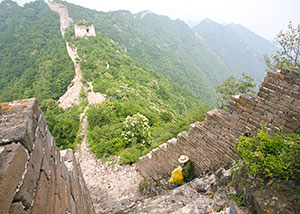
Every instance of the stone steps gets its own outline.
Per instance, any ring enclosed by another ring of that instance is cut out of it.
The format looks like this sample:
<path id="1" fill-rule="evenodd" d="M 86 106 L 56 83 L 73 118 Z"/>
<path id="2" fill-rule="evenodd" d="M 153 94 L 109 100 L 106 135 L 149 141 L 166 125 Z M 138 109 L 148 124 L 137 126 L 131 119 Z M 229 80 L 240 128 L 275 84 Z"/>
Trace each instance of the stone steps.
<path id="1" fill-rule="evenodd" d="M 247 211 L 243 212 L 236 206 L 234 202 L 228 199 L 228 192 L 235 193 L 234 188 L 222 187 L 214 187 L 218 189 L 213 193 L 213 186 L 218 185 L 226 185 L 226 184 L 231 176 L 229 170 L 220 169 L 215 174 L 207 175 L 202 178 L 197 178 L 192 181 L 177 188 L 169 191 L 166 194 L 133 202 L 131 206 L 118 212 L 110 212 L 113 213 L 153 213 L 157 214 L 174 213 L 180 214 L 187 213 L 217 213 L 221 214 L 230 213 L 251 213 Z"/>

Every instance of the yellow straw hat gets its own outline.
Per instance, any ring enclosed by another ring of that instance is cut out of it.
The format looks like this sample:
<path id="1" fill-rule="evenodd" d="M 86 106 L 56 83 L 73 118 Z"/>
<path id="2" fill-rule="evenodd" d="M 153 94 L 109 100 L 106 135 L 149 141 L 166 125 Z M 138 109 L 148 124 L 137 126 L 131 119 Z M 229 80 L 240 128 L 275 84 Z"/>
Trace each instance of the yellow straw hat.
<path id="1" fill-rule="evenodd" d="M 189 157 L 185 155 L 181 155 L 178 160 L 179 163 L 185 163 L 189 161 Z"/>

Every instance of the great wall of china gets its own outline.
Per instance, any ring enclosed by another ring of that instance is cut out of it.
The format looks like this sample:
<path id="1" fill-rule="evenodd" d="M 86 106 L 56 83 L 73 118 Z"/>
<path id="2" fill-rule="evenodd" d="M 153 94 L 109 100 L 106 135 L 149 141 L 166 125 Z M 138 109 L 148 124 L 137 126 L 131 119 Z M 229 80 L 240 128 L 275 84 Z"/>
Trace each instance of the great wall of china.
<path id="1" fill-rule="evenodd" d="M 183 153 L 189 155 L 195 166 L 196 176 L 212 168 L 217 168 L 229 162 L 235 156 L 234 143 L 238 137 L 247 133 L 254 133 L 265 124 L 272 129 L 280 130 L 284 133 L 292 133 L 300 128 L 300 74 L 299 70 L 287 69 L 286 70 L 274 71 L 268 72 L 263 82 L 257 95 L 236 95 L 232 97 L 226 110 L 221 109 L 208 112 L 203 122 L 197 122 L 191 125 L 189 131 L 180 133 L 177 137 L 168 141 L 152 151 L 145 156 L 140 158 L 137 168 L 143 177 L 151 177 L 155 180 L 159 180 L 163 178 L 167 178 L 176 165 L 178 157 Z"/>
<path id="2" fill-rule="evenodd" d="M 193 207 L 210 200 L 206 197 L 198 198 L 198 193 L 192 188 L 195 182 L 175 191 L 171 191 L 164 197 L 143 200 L 129 198 L 127 202 L 117 200 L 109 202 L 97 202 L 99 196 L 110 201 L 110 197 L 103 197 L 103 193 L 99 186 L 107 186 L 107 189 L 120 189 L 111 183 L 105 184 L 99 183 L 102 178 L 99 173 L 110 170 L 113 177 L 116 172 L 113 165 L 102 165 L 96 158 L 94 162 L 96 174 L 90 166 L 91 162 L 87 159 L 91 157 L 87 147 L 86 134 L 79 155 L 74 155 L 72 150 L 59 151 L 46 125 L 45 119 L 35 99 L 15 101 L 0 104 L 0 213 L 96 213 L 112 213 L 120 211 L 127 213 L 142 213 L 146 210 L 155 210 L 163 212 L 163 203 L 168 202 L 166 209 L 173 210 L 179 208 L 173 206 L 174 196 L 178 194 L 178 201 L 194 200 Z M 182 132 L 175 138 L 168 141 L 141 158 L 135 167 L 126 170 L 135 172 L 131 174 L 140 177 L 139 173 L 144 177 L 158 181 L 169 178 L 171 172 L 177 165 L 177 158 L 183 153 L 189 156 L 195 166 L 197 177 L 210 169 L 222 167 L 236 156 L 234 148 L 236 138 L 247 133 L 254 134 L 262 125 L 266 124 L 268 128 L 279 130 L 284 133 L 300 132 L 300 71 L 296 69 L 285 69 L 278 71 L 269 71 L 257 95 L 234 95 L 226 109 L 209 111 L 204 121 L 192 124 L 188 132 Z M 68 52 L 74 64 L 76 75 L 68 91 L 60 101 L 60 106 L 64 108 L 80 103 L 79 94 L 82 88 L 87 92 L 87 87 L 81 83 L 81 77 L 80 64 L 76 62 L 77 53 L 76 48 L 71 49 L 67 43 Z M 49 7 L 60 14 L 61 29 L 62 37 L 72 21 L 69 17 L 66 7 L 49 0 Z M 104 96 L 94 93 L 90 84 L 91 92 L 88 92 L 89 103 L 98 103 L 104 101 Z M 121 191 L 134 195 L 131 187 L 137 187 L 137 180 L 132 186 Z M 99 179 L 90 180 L 82 174 L 92 174 Z M 122 167 L 118 165 L 117 173 L 121 176 L 124 171 Z M 86 132 L 87 124 L 85 117 L 82 129 Z M 176 205 L 182 208 L 192 205 Z M 129 185 L 132 178 L 126 178 Z M 122 193 L 111 195 L 115 198 Z M 93 188 L 92 199 L 89 192 Z M 82 165 L 87 168 L 81 172 Z M 76 85 L 77 90 L 71 90 Z M 103 203 L 108 203 L 106 208 Z M 215 203 L 211 199 L 209 203 Z"/>
<path id="3" fill-rule="evenodd" d="M 47 213 L 94 213 L 94 209 L 78 163 L 71 150 L 59 151 L 55 145 L 55 141 L 48 130 L 44 116 L 34 98 L 25 100 L 8 102 L 0 104 L 0 166 L 0 213 L 40 213 L 40 210 L 47 210 Z M 176 140 L 172 140 L 162 145 L 145 156 L 140 158 L 137 169 L 143 176 L 158 179 L 168 177 L 172 169 L 177 165 L 176 161 L 179 155 L 183 153 L 187 154 L 195 164 L 196 174 L 199 175 L 211 167 L 220 167 L 235 157 L 234 146 L 235 138 L 246 133 L 253 133 L 264 124 L 271 128 L 280 130 L 285 133 L 292 133 L 299 130 L 300 126 L 300 71 L 293 69 L 287 69 L 279 71 L 272 71 L 268 73 L 257 95 L 239 95 L 233 96 L 226 110 L 215 110 L 208 112 L 205 120 L 201 123 L 197 122 L 191 125 L 190 130 L 179 134 Z"/>

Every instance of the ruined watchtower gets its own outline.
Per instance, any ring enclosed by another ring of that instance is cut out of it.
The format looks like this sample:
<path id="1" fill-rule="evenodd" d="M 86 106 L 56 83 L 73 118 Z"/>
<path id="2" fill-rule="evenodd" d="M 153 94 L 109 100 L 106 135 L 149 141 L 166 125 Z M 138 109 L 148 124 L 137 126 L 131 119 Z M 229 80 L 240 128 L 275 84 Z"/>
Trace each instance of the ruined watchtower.
<path id="1" fill-rule="evenodd" d="M 88 26 L 86 25 L 75 25 L 75 37 L 93 36 L 96 36 L 95 29 L 94 25 L 92 24 Z"/>

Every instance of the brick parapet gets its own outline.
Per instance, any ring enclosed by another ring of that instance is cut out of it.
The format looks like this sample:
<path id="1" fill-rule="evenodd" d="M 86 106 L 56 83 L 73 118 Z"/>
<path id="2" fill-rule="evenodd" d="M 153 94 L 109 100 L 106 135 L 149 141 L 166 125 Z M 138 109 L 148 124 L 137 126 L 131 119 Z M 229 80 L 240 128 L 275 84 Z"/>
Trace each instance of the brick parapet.
<path id="1" fill-rule="evenodd" d="M 22 213 L 26 214 L 33 213 L 94 213 L 94 209 L 91 202 L 90 196 L 82 176 L 80 168 L 71 150 L 64 151 L 60 152 L 56 146 L 55 141 L 49 131 L 43 114 L 39 108 L 36 99 L 27 99 L 23 100 L 10 102 L 0 104 L 0 166 L 0 213 Z M 67 160 L 61 153 L 68 154 Z M 68 163 L 72 164 L 73 168 L 68 168 Z"/>
<path id="2" fill-rule="evenodd" d="M 214 167 L 219 167 L 225 164 L 236 156 L 234 145 L 238 137 L 247 133 L 255 134 L 262 125 L 266 124 L 268 128 L 278 130 L 284 133 L 292 133 L 300 130 L 300 71 L 296 69 L 286 69 L 278 71 L 269 71 L 263 82 L 257 95 L 245 94 L 233 95 L 226 109 L 227 110 L 213 110 L 207 113 L 206 117 L 203 122 L 197 122 L 191 125 L 188 132 L 182 132 L 175 138 L 163 144 L 159 147 L 140 158 L 137 168 L 143 176 L 152 178 L 156 180 L 169 177 L 172 170 L 178 165 L 177 160 L 181 154 L 185 154 L 189 156 L 195 167 L 195 173 L 198 175 Z"/>

